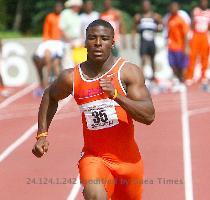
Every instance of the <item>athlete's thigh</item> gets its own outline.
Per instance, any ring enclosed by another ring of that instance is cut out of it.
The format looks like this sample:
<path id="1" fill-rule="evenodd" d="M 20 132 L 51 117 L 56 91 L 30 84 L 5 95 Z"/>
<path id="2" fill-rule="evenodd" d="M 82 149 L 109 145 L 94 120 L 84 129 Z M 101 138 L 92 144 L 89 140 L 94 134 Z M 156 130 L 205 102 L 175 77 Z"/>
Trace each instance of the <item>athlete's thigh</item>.
<path id="1" fill-rule="evenodd" d="M 116 183 L 117 183 L 115 186 L 113 195 L 112 196 L 112 200 L 141 200 L 142 195 L 142 191 L 143 183 L 142 185 L 143 179 L 143 163 L 141 159 L 139 162 L 132 166 L 128 170 L 129 173 L 122 176 L 118 176 L 116 179 Z"/>
<path id="2" fill-rule="evenodd" d="M 114 190 L 115 182 L 114 178 L 109 169 L 106 167 L 101 158 L 92 156 L 84 156 L 79 162 L 79 166 L 80 180 L 84 187 L 88 184 L 94 185 L 95 184 L 97 185 L 102 183 L 107 193 L 108 197 L 112 197 L 111 196 Z"/>

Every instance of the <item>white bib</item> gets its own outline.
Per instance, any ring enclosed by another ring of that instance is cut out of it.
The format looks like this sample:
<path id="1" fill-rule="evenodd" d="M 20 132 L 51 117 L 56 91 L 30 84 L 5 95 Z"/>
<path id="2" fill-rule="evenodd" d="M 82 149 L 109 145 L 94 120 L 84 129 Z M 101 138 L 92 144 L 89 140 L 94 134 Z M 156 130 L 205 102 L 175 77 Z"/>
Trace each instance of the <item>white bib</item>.
<path id="1" fill-rule="evenodd" d="M 116 102 L 110 99 L 101 99 L 103 100 L 99 100 L 84 104 L 80 106 L 81 111 L 84 112 L 85 118 L 86 118 L 87 128 L 90 130 L 97 130 L 111 127 L 116 125 L 119 123 L 118 118 L 115 107 L 117 105 L 119 106 Z"/>

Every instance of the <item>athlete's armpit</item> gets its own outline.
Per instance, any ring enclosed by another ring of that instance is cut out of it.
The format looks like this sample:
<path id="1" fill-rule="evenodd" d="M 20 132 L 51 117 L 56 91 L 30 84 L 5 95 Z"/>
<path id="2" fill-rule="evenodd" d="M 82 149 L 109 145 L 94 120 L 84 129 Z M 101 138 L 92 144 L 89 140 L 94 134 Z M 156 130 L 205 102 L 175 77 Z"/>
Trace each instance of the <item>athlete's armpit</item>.
<path id="1" fill-rule="evenodd" d="M 150 95 L 148 90 L 145 84 L 145 79 L 142 71 L 139 67 L 135 65 L 130 63 L 126 63 L 124 67 L 122 68 L 121 77 L 122 81 L 126 84 L 127 91 L 127 95 L 130 99 L 135 100 L 141 100 L 150 99 Z"/>
<path id="2" fill-rule="evenodd" d="M 121 72 L 121 80 L 126 83 L 127 91 L 127 97 L 120 95 L 120 94 L 116 97 L 115 101 L 128 112 L 133 119 L 137 121 L 148 125 L 152 123 L 154 121 L 155 115 L 155 111 L 151 97 L 149 92 L 145 84 L 143 73 L 140 68 L 139 68 L 135 65 L 130 63 L 126 63 Z"/>
<path id="3" fill-rule="evenodd" d="M 52 84 L 49 88 L 49 92 L 50 96 L 53 100 L 58 101 L 63 99 L 67 97 L 71 94 L 72 94 L 73 88 L 73 69 L 66 69 L 68 70 L 64 70 L 59 76 Z"/>

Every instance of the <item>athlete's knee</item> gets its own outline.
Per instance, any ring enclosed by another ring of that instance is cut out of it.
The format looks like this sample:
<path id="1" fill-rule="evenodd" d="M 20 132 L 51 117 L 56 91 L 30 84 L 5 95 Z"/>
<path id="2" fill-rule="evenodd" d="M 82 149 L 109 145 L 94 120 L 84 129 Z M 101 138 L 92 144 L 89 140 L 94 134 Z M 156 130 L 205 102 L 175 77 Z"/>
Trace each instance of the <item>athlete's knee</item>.
<path id="1" fill-rule="evenodd" d="M 107 200 L 108 198 L 107 199 L 107 194 L 103 185 L 104 184 L 87 184 L 84 189 L 83 192 L 83 193 L 85 200 Z"/>

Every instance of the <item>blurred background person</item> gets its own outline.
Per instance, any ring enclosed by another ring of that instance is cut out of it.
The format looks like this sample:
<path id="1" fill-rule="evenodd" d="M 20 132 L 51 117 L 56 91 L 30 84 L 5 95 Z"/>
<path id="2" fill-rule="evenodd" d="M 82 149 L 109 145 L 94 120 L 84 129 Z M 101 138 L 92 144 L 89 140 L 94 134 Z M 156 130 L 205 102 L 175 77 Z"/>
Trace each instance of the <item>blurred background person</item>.
<path id="1" fill-rule="evenodd" d="M 60 15 L 61 11 L 63 10 L 63 6 L 61 2 L 56 2 L 54 7 L 54 11 L 48 14 L 45 18 L 43 28 L 43 32 L 42 36 L 44 41 L 40 43 L 33 57 L 33 60 L 37 70 L 39 78 L 40 84 L 40 88 L 36 89 L 35 91 L 35 95 L 40 96 L 41 96 L 44 90 L 48 85 L 51 77 L 53 79 L 58 76 L 62 67 L 61 66 L 61 60 L 63 55 L 64 45 L 63 47 L 63 42 L 61 40 L 61 31 L 59 27 Z M 43 69 L 47 69 L 45 70 L 43 72 Z"/>
<path id="2" fill-rule="evenodd" d="M 140 35 L 140 45 L 139 50 L 141 61 L 141 65 L 143 68 L 149 59 L 152 70 L 152 75 L 151 80 L 155 80 L 155 63 L 154 61 L 156 50 L 155 40 L 156 32 L 162 30 L 162 17 L 158 14 L 154 12 L 153 13 L 151 2 L 148 0 L 144 0 L 141 5 L 140 8 L 142 8 L 142 12 L 138 13 L 134 16 L 134 21 L 132 31 L 132 44 L 133 48 L 136 48 L 136 33 L 138 32 Z"/>
<path id="3" fill-rule="evenodd" d="M 60 19 L 60 29 L 61 27 L 63 41 L 65 42 L 65 53 L 63 63 L 65 69 L 68 68 L 73 68 L 75 64 L 73 58 L 73 49 L 78 47 L 82 47 L 82 43 L 81 24 L 81 18 L 79 14 L 81 10 L 83 4 L 83 0 L 67 0 L 64 5 L 65 5 L 65 9 L 62 11 Z"/>
<path id="4" fill-rule="evenodd" d="M 64 52 L 64 46 L 62 42 L 58 42 L 53 40 L 47 40 L 47 41 L 40 43 L 33 57 L 33 61 L 35 65 L 39 75 L 40 88 L 39 88 L 35 91 L 35 95 L 38 96 L 42 96 L 44 90 L 48 85 L 51 82 L 59 75 L 61 68 L 61 63 Z"/>
<path id="5" fill-rule="evenodd" d="M 115 35 L 114 37 L 115 41 L 115 45 L 112 50 L 113 55 L 115 56 L 119 56 L 119 46 L 123 48 L 126 48 L 126 43 L 125 32 L 126 34 L 125 25 L 123 19 L 122 12 L 119 10 L 112 7 L 112 0 L 104 0 L 103 6 L 104 10 L 100 13 L 100 18 L 109 22 L 113 27 L 115 31 Z"/>
<path id="6" fill-rule="evenodd" d="M 33 60 L 37 70 L 39 78 L 40 84 L 40 88 L 38 88 L 35 92 L 36 96 L 41 96 L 43 92 L 43 90 L 48 86 L 49 78 L 50 80 L 51 71 L 57 77 L 60 71 L 61 67 L 61 50 L 63 47 L 63 45 L 61 41 L 61 31 L 59 27 L 60 15 L 61 11 L 63 10 L 63 6 L 61 2 L 56 2 L 54 7 L 54 11 L 48 14 L 45 18 L 43 26 L 43 32 L 42 36 L 43 40 L 39 45 L 33 57 Z M 43 70 L 45 66 L 47 70 L 43 71 Z"/>
<path id="7" fill-rule="evenodd" d="M 86 36 L 86 29 L 89 24 L 93 21 L 97 19 L 99 19 L 99 12 L 95 11 L 94 9 L 94 5 L 92 0 L 87 0 L 86 2 L 85 0 L 83 7 L 83 11 L 80 16 L 81 16 L 81 27 L 82 39 L 83 43 L 84 43 Z"/>
<path id="8" fill-rule="evenodd" d="M 178 13 L 188 25 L 190 28 L 191 24 L 191 18 L 188 13 L 184 10 L 183 9 L 179 9 L 178 12 Z M 169 12 L 165 14 L 163 18 L 163 26 L 164 24 L 163 34 L 164 38 L 167 38 L 167 27 L 168 19 L 170 18 L 171 14 L 170 12 Z M 190 32 L 188 35 L 189 38 L 190 34 Z"/>
<path id="9" fill-rule="evenodd" d="M 190 42 L 189 67 L 188 65 L 186 76 L 186 84 L 190 86 L 193 82 L 194 72 L 196 61 L 198 57 L 200 58 L 201 66 L 201 77 L 200 79 L 202 84 L 207 84 L 206 72 L 208 65 L 209 50 L 208 35 L 209 28 L 210 22 L 210 9 L 208 9 L 208 0 L 200 0 L 200 5 L 192 10 L 192 38 Z"/>
<path id="10" fill-rule="evenodd" d="M 173 90 L 179 90 L 183 88 L 184 76 L 184 71 L 187 66 L 188 62 L 187 54 L 188 52 L 188 41 L 187 37 L 189 30 L 189 26 L 185 21 L 179 14 L 178 11 L 180 7 L 178 2 L 174 1 L 170 3 L 169 8 L 170 15 L 169 17 L 166 25 L 168 34 L 167 35 L 168 55 L 169 64 L 171 67 L 176 78 L 173 84 Z"/>
<path id="11" fill-rule="evenodd" d="M 43 40 L 61 40 L 61 31 L 59 25 L 60 18 L 60 14 L 63 9 L 63 4 L 60 2 L 56 2 L 54 8 L 54 12 L 49 13 L 45 18 L 43 28 Z"/>

